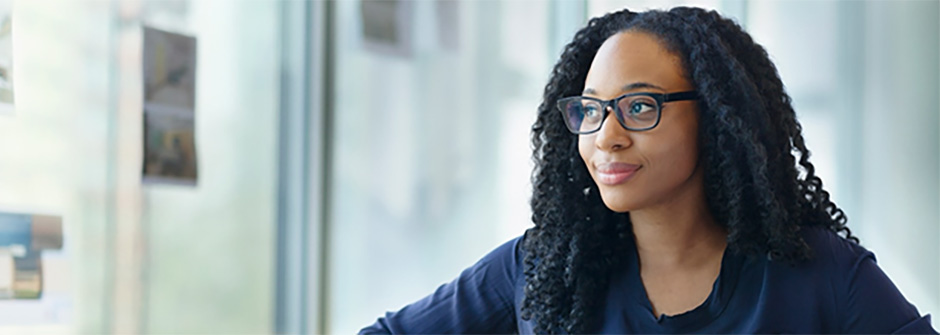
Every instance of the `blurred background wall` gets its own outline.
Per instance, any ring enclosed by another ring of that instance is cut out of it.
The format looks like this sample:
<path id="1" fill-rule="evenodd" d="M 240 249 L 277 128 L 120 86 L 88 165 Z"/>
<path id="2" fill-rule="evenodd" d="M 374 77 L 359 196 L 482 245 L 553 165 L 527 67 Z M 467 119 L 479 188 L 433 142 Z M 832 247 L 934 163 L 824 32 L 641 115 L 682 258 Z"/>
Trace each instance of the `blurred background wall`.
<path id="1" fill-rule="evenodd" d="M 125 333 L 176 334 L 352 333 L 381 315 L 428 294 L 497 245 L 522 233 L 530 225 L 528 209 L 530 161 L 528 132 L 549 73 L 564 44 L 588 18 L 625 7 L 638 10 L 687 4 L 713 8 L 740 23 L 769 51 L 795 104 L 818 172 L 836 203 L 846 211 L 852 231 L 876 254 L 880 265 L 921 313 L 940 313 L 940 48 L 940 3 L 933 1 L 654 1 L 588 0 L 313 2 L 265 0 L 78 0 L 14 1 L 14 72 L 16 113 L 0 116 L 0 210 L 54 213 L 64 218 L 65 244 L 61 251 L 45 253 L 45 294 L 40 301 L 0 301 L 0 333 Z M 199 182 L 193 187 L 141 184 L 141 24 L 194 36 L 198 40 L 196 118 Z"/>

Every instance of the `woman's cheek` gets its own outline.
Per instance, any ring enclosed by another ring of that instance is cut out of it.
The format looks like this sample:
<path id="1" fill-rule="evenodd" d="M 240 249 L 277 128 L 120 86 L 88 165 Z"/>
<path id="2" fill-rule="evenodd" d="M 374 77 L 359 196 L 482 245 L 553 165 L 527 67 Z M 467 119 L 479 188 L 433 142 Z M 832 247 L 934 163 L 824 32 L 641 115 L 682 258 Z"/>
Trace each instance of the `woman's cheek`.
<path id="1" fill-rule="evenodd" d="M 587 135 L 580 135 L 578 141 L 579 154 L 580 154 L 582 161 L 586 166 L 589 171 L 594 172 L 590 163 L 593 152 L 593 136 Z"/>

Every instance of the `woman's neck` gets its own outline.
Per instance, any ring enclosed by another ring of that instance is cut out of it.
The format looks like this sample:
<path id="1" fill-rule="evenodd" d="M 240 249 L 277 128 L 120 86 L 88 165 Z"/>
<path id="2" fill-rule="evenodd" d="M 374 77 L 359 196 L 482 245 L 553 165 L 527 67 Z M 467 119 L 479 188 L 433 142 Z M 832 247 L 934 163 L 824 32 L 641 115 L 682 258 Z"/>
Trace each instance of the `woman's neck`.
<path id="1" fill-rule="evenodd" d="M 640 261 L 644 266 L 667 267 L 680 267 L 695 266 L 722 254 L 726 246 L 727 231 L 716 223 L 706 205 L 701 171 L 700 169 L 688 180 L 688 184 L 668 200 L 655 206 L 630 212 L 630 217 L 636 242 L 637 250 Z"/>

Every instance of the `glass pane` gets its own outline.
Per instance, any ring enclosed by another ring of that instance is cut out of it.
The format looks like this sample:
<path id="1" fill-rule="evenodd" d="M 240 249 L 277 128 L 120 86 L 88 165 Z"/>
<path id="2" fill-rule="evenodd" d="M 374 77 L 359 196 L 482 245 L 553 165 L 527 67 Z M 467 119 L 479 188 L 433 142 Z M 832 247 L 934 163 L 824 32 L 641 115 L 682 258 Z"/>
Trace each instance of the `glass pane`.
<path id="1" fill-rule="evenodd" d="M 395 310 L 428 294 L 501 243 L 521 234 L 530 224 L 528 203 L 530 164 L 529 133 L 556 50 L 549 49 L 548 3 L 529 1 L 418 1 L 401 1 L 396 10 L 385 16 L 375 14 L 384 8 L 363 8 L 360 2 L 336 2 L 336 81 L 332 174 L 329 270 L 328 333 L 354 333 L 388 310 Z M 362 26 L 364 15 L 375 22 L 392 22 L 398 34 L 368 34 L 372 29 Z"/>
<path id="2" fill-rule="evenodd" d="M 279 2 L 273 1 L 190 1 L 181 12 L 170 2 L 146 2 L 143 14 L 145 22 L 178 29 L 196 37 L 198 42 L 196 119 L 197 153 L 199 157 L 199 180 L 196 187 L 145 185 L 141 192 L 141 231 L 149 248 L 142 257 L 144 278 L 141 299 L 143 329 L 149 333 L 263 333 L 271 332 L 274 288 L 274 243 L 276 224 L 277 121 L 279 104 Z M 126 77 L 132 83 L 140 82 L 136 77 Z"/>
<path id="3" fill-rule="evenodd" d="M 109 124 L 112 119 L 109 104 L 109 61 L 108 57 L 110 9 L 106 3 L 51 1 L 16 1 L 13 10 L 13 64 L 15 112 L 0 115 L 0 211 L 62 216 L 63 245 L 61 250 L 45 251 L 40 255 L 43 266 L 43 296 L 37 300 L 0 300 L 0 333 L 25 334 L 36 332 L 63 334 L 79 332 L 101 333 L 101 321 L 108 313 L 103 303 L 108 291 L 107 270 L 110 266 L 108 249 L 109 181 Z"/>
<path id="4" fill-rule="evenodd" d="M 16 112 L 0 118 L 0 210 L 59 215 L 63 218 L 64 240 L 62 251 L 43 253 L 44 293 L 40 301 L 0 301 L 0 333 L 100 334 L 105 333 L 269 333 L 272 329 L 275 260 L 277 136 L 280 14 L 278 1 L 165 1 L 16 1 L 14 12 L 14 61 Z M 196 37 L 198 45 L 195 126 L 199 176 L 197 186 L 141 185 L 143 134 L 141 71 L 141 27 L 142 23 Z"/>

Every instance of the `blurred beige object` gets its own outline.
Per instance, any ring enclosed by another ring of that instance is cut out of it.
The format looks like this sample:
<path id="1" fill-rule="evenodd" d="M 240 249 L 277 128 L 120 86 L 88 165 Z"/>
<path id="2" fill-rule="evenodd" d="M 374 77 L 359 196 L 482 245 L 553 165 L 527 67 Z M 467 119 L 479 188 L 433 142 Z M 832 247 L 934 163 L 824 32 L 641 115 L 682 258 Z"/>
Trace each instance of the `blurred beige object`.
<path id="1" fill-rule="evenodd" d="M 32 250 L 55 249 L 61 249 L 63 244 L 62 223 L 61 217 L 45 215 L 32 215 Z"/>

